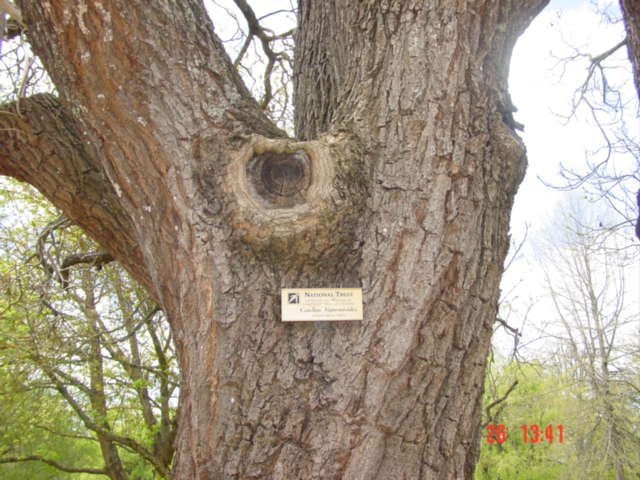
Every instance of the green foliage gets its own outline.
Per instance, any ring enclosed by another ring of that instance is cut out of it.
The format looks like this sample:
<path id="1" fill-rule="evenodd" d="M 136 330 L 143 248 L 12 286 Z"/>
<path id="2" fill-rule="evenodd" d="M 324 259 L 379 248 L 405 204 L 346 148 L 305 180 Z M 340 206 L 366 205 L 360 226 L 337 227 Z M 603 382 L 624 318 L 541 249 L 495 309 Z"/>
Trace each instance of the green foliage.
<path id="1" fill-rule="evenodd" d="M 500 368 L 489 375 L 487 381 L 485 403 L 489 404 L 493 399 L 502 397 L 513 381 L 517 379 L 518 383 L 509 396 L 494 409 L 495 417 L 491 419 L 491 424 L 504 424 L 508 433 L 506 441 L 502 443 L 488 443 L 486 438 L 487 430 L 485 429 L 481 447 L 481 456 L 477 466 L 475 478 L 479 480 L 495 480 L 520 479 L 531 480 L 557 478 L 566 478 L 568 459 L 570 452 L 567 428 L 563 411 L 564 403 L 563 398 L 563 381 L 541 365 L 532 364 L 528 365 L 513 363 Z M 522 425 L 537 425 L 544 429 L 548 425 L 564 425 L 564 443 L 555 442 L 551 443 L 547 440 L 535 443 L 525 442 Z"/>
<path id="2" fill-rule="evenodd" d="M 86 432 L 65 404 L 59 398 L 44 390 L 10 391 L 10 387 L 15 387 L 16 379 L 4 377 L 0 380 L 4 386 L 0 403 L 0 444 L 5 456 L 23 457 L 37 455 L 64 464 L 80 465 L 99 469 L 103 462 L 98 447 L 92 439 L 85 439 Z M 67 479 L 70 474 L 38 461 L 0 464 L 0 478 L 7 480 L 40 479 Z M 98 479 L 107 477 L 85 474 L 77 474 L 74 478 L 81 479 L 86 478 Z"/>
<path id="3" fill-rule="evenodd" d="M 0 310 L 5 312 L 0 318 L 0 457 L 23 457 L 36 455 L 65 464 L 73 464 L 99 468 L 102 462 L 99 450 L 93 439 L 87 438 L 87 432 L 64 401 L 42 385 L 38 372 L 25 359 L 25 353 L 16 346 L 29 334 L 13 310 L 6 311 L 6 302 L 0 301 Z M 0 464 L 0 478 L 8 480 L 37 479 L 67 479 L 69 475 L 41 462 L 30 461 L 26 462 Z M 100 478 L 93 475 L 79 474 L 75 478 Z"/>
<path id="4" fill-rule="evenodd" d="M 11 181 L 0 181 L 0 478 L 99 478 L 103 475 L 62 472 L 40 461 L 14 461 L 39 457 L 66 467 L 85 469 L 103 469 L 106 464 L 103 458 L 105 445 L 114 451 L 130 479 L 154 479 L 166 476 L 171 463 L 171 443 L 174 435 L 178 384 L 172 340 L 162 314 L 155 305 L 118 265 L 83 261 L 66 268 L 71 259 L 92 254 L 100 249 L 31 190 Z M 161 458 L 156 456 L 156 451 L 168 452 Z"/>
<path id="5" fill-rule="evenodd" d="M 615 472 L 604 451 L 607 446 L 607 432 L 604 428 L 599 409 L 588 389 L 576 381 L 557 365 L 537 363 L 514 363 L 493 364 L 487 378 L 485 389 L 485 405 L 490 405 L 494 400 L 502 398 L 515 379 L 518 383 L 505 400 L 493 406 L 485 421 L 491 424 L 505 424 L 508 438 L 502 443 L 488 443 L 486 428 L 483 432 L 480 457 L 475 474 L 475 480 L 530 480 L 563 479 L 590 480 L 615 479 Z M 630 435 L 618 448 L 624 448 L 628 459 L 625 469 L 628 478 L 640 476 L 640 461 L 636 447 L 638 443 L 638 405 L 636 396 L 635 403 L 628 403 L 626 412 Z M 522 425 L 538 425 L 543 432 L 546 426 L 554 425 L 554 440 L 551 444 L 547 439 L 534 443 L 524 441 Z M 563 443 L 558 442 L 558 424 L 563 426 Z M 619 400 L 623 402 L 624 396 L 618 395 Z"/>

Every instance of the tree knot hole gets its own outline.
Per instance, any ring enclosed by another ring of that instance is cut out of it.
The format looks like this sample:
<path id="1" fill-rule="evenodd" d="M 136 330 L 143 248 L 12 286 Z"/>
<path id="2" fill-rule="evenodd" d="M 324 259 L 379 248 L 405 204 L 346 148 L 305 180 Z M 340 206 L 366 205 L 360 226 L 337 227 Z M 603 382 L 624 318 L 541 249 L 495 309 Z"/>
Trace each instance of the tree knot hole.
<path id="1" fill-rule="evenodd" d="M 302 150 L 298 150 L 291 153 L 282 153 L 270 151 L 254 155 L 247 165 L 247 175 L 256 193 L 267 208 L 289 208 L 305 202 L 305 193 L 311 182 L 311 163 L 308 154 Z"/>

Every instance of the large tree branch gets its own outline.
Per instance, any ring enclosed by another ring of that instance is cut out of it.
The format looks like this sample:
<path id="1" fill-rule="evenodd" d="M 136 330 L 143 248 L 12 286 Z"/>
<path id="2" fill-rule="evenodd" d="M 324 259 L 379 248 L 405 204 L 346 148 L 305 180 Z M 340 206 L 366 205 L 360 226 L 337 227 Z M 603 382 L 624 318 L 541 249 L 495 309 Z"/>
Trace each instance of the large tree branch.
<path id="1" fill-rule="evenodd" d="M 82 124 L 83 139 L 99 146 L 101 167 L 117 192 L 120 203 L 129 216 L 147 273 L 145 285 L 156 284 L 154 296 L 173 320 L 181 309 L 176 284 L 193 284 L 195 274 L 184 267 L 184 259 L 190 258 L 211 239 L 200 242 L 203 236 L 225 235 L 211 226 L 204 232 L 195 230 L 196 220 L 205 220 L 211 225 L 217 223 L 223 201 L 219 177 L 229 159 L 254 132 L 271 137 L 286 136 L 264 114 L 243 84 L 217 37 L 201 0 L 160 0 L 150 9 L 147 2 L 118 0 L 60 0 L 53 2 L 19 2 L 34 50 L 38 54 L 60 93 L 61 101 Z"/>
<path id="2" fill-rule="evenodd" d="M 93 138 L 104 143 L 104 161 L 111 178 L 120 188 L 129 210 L 155 222 L 143 228 L 156 230 L 174 215 L 186 220 L 183 205 L 192 202 L 188 192 L 193 172 L 193 149 L 204 136 L 222 146 L 228 144 L 232 135 L 260 132 L 274 136 L 284 135 L 265 116 L 242 82 L 217 37 L 202 2 L 198 0 L 164 0 L 149 8 L 146 2 L 77 0 L 64 0 L 50 3 L 20 1 L 25 21 L 29 27 L 31 42 L 61 94 L 61 98 L 77 113 Z M 160 206 L 159 195 L 166 203 Z"/>
<path id="3" fill-rule="evenodd" d="M 375 37 L 392 38 L 402 27 L 403 18 L 409 11 L 406 1 L 373 2 L 362 8 L 354 8 L 353 3 L 345 0 L 330 2 L 315 2 L 311 0 L 299 0 L 298 25 L 296 32 L 296 52 L 294 64 L 295 118 L 296 135 L 302 139 L 314 138 L 323 132 L 343 127 L 347 124 L 368 125 L 361 119 L 377 111 L 373 101 L 365 105 L 362 100 L 368 98 L 384 99 L 380 85 L 393 82 L 397 72 L 405 72 L 403 78 L 426 74 L 435 77 L 446 71 L 446 65 L 438 72 L 424 72 L 424 61 L 417 56 L 407 63 L 396 46 L 389 43 L 385 46 Z M 550 0 L 503 0 L 495 17 L 485 16 L 490 3 L 484 0 L 468 2 L 470 9 L 476 11 L 477 17 L 463 20 L 471 25 L 480 18 L 492 23 L 492 29 L 484 28 L 479 60 L 484 60 L 483 75 L 496 77 L 500 88 L 498 101 L 506 112 L 513 109 L 506 94 L 509 62 L 504 62 L 503 58 L 509 58 L 518 37 Z M 475 43 L 478 26 L 464 29 L 464 42 Z M 444 17 L 435 23 L 456 25 L 460 20 L 452 5 L 451 17 Z M 412 38 L 418 48 L 429 47 L 426 38 Z M 452 80 L 445 75 L 444 90 Z M 385 18 L 384 25 L 379 24 L 378 18 Z"/>
<path id="4" fill-rule="evenodd" d="M 134 236 L 135 232 L 128 213 L 124 210 L 116 192 L 111 186 L 102 169 L 99 156 L 83 139 L 75 122 L 56 98 L 50 95 L 38 95 L 3 107 L 0 111 L 0 174 L 14 177 L 33 185 L 66 214 L 69 219 L 83 228 L 110 253 L 141 283 L 154 293 L 149 276 L 142 261 L 142 254 Z"/>

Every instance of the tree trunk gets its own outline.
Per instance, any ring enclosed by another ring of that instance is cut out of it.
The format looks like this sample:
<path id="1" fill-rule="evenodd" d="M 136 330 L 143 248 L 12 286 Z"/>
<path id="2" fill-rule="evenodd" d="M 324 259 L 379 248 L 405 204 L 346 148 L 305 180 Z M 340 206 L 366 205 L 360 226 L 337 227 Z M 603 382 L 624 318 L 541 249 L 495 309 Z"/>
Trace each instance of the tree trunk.
<path id="1" fill-rule="evenodd" d="M 632 74 L 637 95 L 640 99 L 640 3 L 635 0 L 620 0 L 620 4 L 627 34 L 626 39 L 626 43 L 628 55 L 632 68 Z M 636 237 L 640 240 L 640 213 L 639 211 L 635 226 Z M 636 194 L 636 199 L 638 208 L 640 211 L 640 188 Z"/>
<path id="2" fill-rule="evenodd" d="M 180 423 L 174 472 L 179 479 L 447 479 L 470 478 L 477 457 L 483 376 L 496 309 L 512 200 L 525 168 L 524 146 L 508 125 L 512 110 L 506 89 L 509 58 L 516 39 L 547 0 L 440 2 L 398 1 L 300 1 L 295 74 L 297 140 L 289 139 L 266 119 L 230 64 L 199 0 L 161 0 L 154 2 L 52 0 L 20 3 L 33 45 L 60 91 L 62 104 L 47 96 L 47 109 L 38 108 L 43 98 L 25 100 L 1 118 L 0 171 L 34 183 L 142 281 L 167 312 L 176 339 L 182 375 Z M 364 322 L 281 323 L 279 308 L 282 287 L 363 287 Z"/>
<path id="3" fill-rule="evenodd" d="M 640 97 L 640 4 L 635 0 L 620 0 L 620 4 L 623 14 L 627 35 L 627 43 L 628 55 L 633 68 L 633 74 L 636 90 Z"/>
<path id="4" fill-rule="evenodd" d="M 94 293 L 94 286 L 87 271 L 82 273 L 81 290 L 84 300 L 84 311 L 88 321 L 87 329 L 89 333 L 88 353 L 89 386 L 88 393 L 92 415 L 98 428 L 96 435 L 108 477 L 112 480 L 127 480 L 128 478 L 115 443 L 104 433 L 112 432 L 108 417 L 107 399 L 105 385 L 102 345 L 100 334 L 99 319 Z"/>

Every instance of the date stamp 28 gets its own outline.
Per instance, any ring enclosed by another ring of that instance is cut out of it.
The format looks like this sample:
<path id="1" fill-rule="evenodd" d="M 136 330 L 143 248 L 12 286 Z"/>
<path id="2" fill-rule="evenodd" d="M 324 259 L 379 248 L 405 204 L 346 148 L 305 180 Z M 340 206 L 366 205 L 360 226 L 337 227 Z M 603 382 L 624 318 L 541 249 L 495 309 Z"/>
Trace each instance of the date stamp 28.
<path id="1" fill-rule="evenodd" d="M 546 426 L 540 426 L 536 424 L 520 425 L 521 434 L 520 439 L 525 443 L 551 443 L 555 441 L 562 444 L 564 440 L 563 424 L 554 425 L 550 424 Z M 494 444 L 502 444 L 508 439 L 507 426 L 504 424 L 489 424 L 486 428 L 487 432 L 485 439 L 487 443 Z"/>

